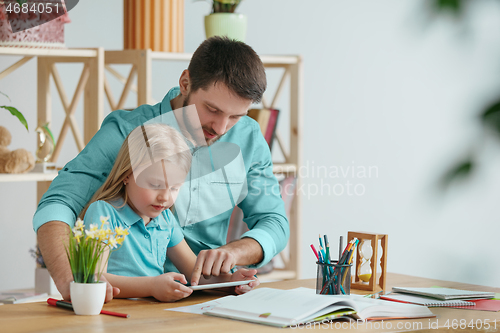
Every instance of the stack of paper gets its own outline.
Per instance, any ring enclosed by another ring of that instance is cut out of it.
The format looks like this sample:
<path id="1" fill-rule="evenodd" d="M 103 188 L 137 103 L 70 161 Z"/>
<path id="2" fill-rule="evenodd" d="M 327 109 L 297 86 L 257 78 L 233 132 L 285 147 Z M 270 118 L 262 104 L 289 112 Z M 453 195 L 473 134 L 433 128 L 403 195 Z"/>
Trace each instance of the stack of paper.
<path id="1" fill-rule="evenodd" d="M 393 287 L 392 290 L 396 292 L 412 294 L 426 296 L 434 298 L 443 300 L 462 299 L 480 299 L 491 298 L 495 297 L 495 292 L 483 292 L 464 290 L 448 288 L 419 288 L 397 287 Z"/>
<path id="2" fill-rule="evenodd" d="M 381 299 L 398 302 L 423 305 L 430 307 L 451 307 L 465 309 L 487 311 L 500 311 L 500 300 L 493 299 L 496 295 L 492 292 L 481 292 L 475 291 L 436 287 L 428 288 L 413 288 L 393 287 L 393 291 L 397 291 L 399 293 L 392 293 L 381 296 Z"/>

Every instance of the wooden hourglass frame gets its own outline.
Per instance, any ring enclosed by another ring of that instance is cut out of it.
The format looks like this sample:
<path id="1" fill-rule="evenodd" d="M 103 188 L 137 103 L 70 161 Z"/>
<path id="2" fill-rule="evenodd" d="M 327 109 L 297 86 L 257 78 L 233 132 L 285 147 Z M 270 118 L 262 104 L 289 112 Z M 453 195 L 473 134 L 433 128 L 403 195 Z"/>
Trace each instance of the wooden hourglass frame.
<path id="1" fill-rule="evenodd" d="M 374 291 L 385 290 L 386 286 L 386 274 L 387 252 L 388 235 L 364 232 L 348 232 L 348 242 L 355 238 L 359 239 L 358 248 L 360 248 L 362 241 L 370 241 L 372 250 L 372 258 L 365 258 L 371 260 L 370 264 L 371 270 L 371 276 L 368 283 L 363 283 L 359 277 L 358 267 L 362 264 L 362 260 L 358 251 L 356 258 L 356 262 L 354 280 L 351 284 L 351 289 Z M 379 241 L 383 252 L 380 260 L 381 274 L 378 283 L 376 282 L 377 276 L 377 271 L 378 251 Z"/>

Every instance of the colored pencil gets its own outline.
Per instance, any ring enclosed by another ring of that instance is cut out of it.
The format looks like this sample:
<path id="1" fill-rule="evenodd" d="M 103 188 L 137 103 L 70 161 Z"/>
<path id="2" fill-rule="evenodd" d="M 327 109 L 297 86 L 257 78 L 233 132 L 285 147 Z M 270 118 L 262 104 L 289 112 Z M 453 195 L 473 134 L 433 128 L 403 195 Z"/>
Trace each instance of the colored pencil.
<path id="1" fill-rule="evenodd" d="M 47 299 L 47 303 L 50 305 L 59 307 L 67 309 L 73 310 L 73 307 L 71 303 L 66 301 L 58 300 L 52 298 L 48 298 L 50 299 Z M 104 314 L 114 316 L 126 318 L 130 318 L 130 315 L 122 313 L 114 312 L 105 310 L 101 310 L 100 314 Z"/>
<path id="2" fill-rule="evenodd" d="M 310 245 L 310 246 L 314 253 L 318 261 L 319 261 L 319 258 L 318 253 L 313 244 Z"/>

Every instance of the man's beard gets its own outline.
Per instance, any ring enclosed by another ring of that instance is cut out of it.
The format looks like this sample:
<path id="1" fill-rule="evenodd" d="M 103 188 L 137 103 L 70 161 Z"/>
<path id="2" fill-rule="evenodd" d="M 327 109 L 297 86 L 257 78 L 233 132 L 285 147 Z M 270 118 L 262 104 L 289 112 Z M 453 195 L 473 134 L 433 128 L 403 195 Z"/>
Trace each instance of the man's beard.
<path id="1" fill-rule="evenodd" d="M 216 135 L 218 136 L 211 139 L 207 139 L 203 133 L 203 135 L 205 138 L 207 145 L 209 146 L 213 144 L 217 141 L 222 137 L 222 135 L 218 135 L 215 133 L 212 128 L 209 128 L 203 125 L 202 124 L 202 129 L 209 133 L 209 134 Z M 190 93 L 189 93 L 184 100 L 183 105 L 183 107 L 188 107 L 186 106 L 190 105 Z"/>

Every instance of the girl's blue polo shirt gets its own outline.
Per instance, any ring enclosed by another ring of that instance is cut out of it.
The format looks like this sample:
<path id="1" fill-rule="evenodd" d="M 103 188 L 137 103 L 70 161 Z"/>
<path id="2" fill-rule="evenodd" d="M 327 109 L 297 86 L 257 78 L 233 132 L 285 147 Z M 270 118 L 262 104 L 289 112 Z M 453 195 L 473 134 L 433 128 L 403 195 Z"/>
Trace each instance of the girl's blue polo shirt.
<path id="1" fill-rule="evenodd" d="M 108 263 L 107 272 L 113 274 L 124 276 L 156 276 L 164 273 L 164 264 L 166 257 L 167 247 L 171 247 L 177 245 L 183 238 L 182 232 L 175 218 L 169 210 L 165 210 L 157 217 L 153 219 L 146 225 L 141 217 L 135 213 L 128 204 L 120 208 L 116 208 L 110 204 L 104 201 L 96 201 L 90 205 L 85 215 L 84 220 L 87 230 L 91 224 L 97 224 L 100 228 L 100 216 L 109 217 L 109 228 L 113 230 L 117 227 L 121 227 L 129 230 L 129 235 L 127 235 L 121 247 L 111 253 Z M 123 204 L 119 202 L 114 204 L 118 207 Z"/>

